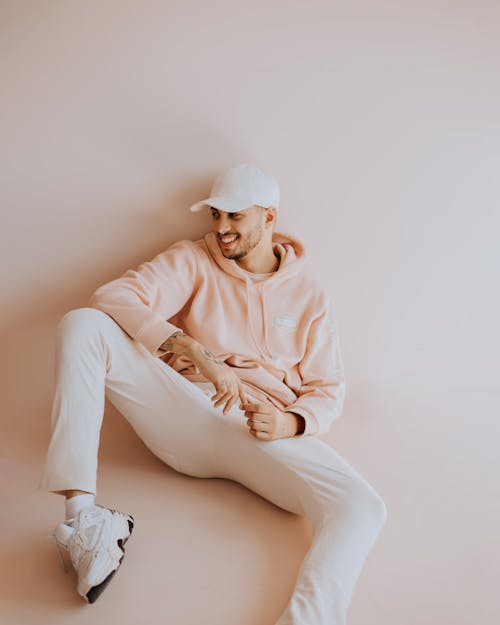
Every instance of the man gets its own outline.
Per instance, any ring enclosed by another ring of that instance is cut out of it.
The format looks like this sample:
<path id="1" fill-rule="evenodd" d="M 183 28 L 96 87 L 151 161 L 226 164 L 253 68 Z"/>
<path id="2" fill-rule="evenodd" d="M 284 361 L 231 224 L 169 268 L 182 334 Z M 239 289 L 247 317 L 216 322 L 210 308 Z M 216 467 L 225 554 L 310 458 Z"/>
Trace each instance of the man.
<path id="1" fill-rule="evenodd" d="M 120 566 L 133 525 L 133 516 L 95 504 L 97 453 L 106 395 L 154 453 L 179 472 L 199 477 L 223 477 L 235 480 L 282 508 L 307 517 L 313 528 L 313 542 L 300 568 L 292 596 L 277 625 L 344 625 L 351 595 L 364 561 L 386 519 L 386 505 L 373 488 L 331 447 L 315 435 L 327 432 L 343 408 L 345 381 L 332 300 L 306 271 L 304 249 L 296 237 L 273 231 L 281 194 L 276 180 L 253 164 L 240 164 L 220 174 L 214 183 L 209 197 L 190 207 L 194 212 L 209 206 L 213 228 L 201 240 L 180 240 L 148 262 L 95 290 L 88 307 L 69 311 L 59 322 L 56 345 L 56 386 L 52 416 L 52 436 L 40 487 L 66 496 L 66 520 L 57 526 L 54 534 L 59 548 L 68 551 L 78 575 L 78 592 L 92 604 Z"/>

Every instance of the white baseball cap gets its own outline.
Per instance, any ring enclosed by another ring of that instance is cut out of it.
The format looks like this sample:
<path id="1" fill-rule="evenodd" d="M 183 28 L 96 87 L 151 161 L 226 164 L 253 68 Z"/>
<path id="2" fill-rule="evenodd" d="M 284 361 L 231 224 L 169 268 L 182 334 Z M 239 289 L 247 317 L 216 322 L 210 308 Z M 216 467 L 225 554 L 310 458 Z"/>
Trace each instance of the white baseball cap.
<path id="1" fill-rule="evenodd" d="M 206 204 L 227 212 L 238 212 L 254 205 L 259 205 L 266 208 L 271 207 L 279 208 L 280 192 L 277 181 L 269 174 L 263 171 L 254 164 L 245 163 L 230 168 L 216 178 L 211 189 L 209 198 L 200 201 L 191 206 L 190 210 L 194 212 L 200 211 Z"/>

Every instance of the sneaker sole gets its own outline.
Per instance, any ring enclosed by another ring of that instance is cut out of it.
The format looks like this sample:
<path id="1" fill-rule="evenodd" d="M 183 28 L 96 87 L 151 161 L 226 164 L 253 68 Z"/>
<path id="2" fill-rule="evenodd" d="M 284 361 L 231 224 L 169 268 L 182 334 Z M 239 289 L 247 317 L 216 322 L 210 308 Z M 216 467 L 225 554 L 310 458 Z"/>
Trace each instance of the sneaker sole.
<path id="1" fill-rule="evenodd" d="M 123 554 L 118 563 L 117 568 L 112 571 L 101 583 L 93 587 L 84 595 L 89 604 L 93 604 L 100 596 L 118 570 L 124 557 L 125 553 L 124 545 L 130 537 L 132 533 L 134 525 L 134 520 L 131 515 L 127 515 L 127 520 L 129 531 L 128 535 L 123 538 L 118 539 L 117 543 Z"/>

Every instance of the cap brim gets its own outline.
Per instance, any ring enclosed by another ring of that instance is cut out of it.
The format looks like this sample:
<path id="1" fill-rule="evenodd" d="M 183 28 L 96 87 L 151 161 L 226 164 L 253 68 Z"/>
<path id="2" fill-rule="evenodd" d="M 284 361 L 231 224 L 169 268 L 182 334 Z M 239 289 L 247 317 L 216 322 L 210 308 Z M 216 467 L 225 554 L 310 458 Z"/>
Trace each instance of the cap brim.
<path id="1" fill-rule="evenodd" d="M 196 203 L 190 207 L 190 211 L 197 212 L 201 210 L 205 206 L 212 206 L 226 212 L 239 212 L 253 205 L 254 202 L 250 199 L 247 200 L 222 197 L 213 197 L 202 200 Z"/>

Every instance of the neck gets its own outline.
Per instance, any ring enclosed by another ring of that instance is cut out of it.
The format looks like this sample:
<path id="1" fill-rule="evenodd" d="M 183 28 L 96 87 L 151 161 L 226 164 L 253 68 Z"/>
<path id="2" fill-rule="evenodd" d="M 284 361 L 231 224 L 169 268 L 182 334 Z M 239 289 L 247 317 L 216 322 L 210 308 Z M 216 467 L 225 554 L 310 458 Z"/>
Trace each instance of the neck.
<path id="1" fill-rule="evenodd" d="M 247 271 L 254 273 L 270 273 L 278 270 L 280 263 L 280 256 L 271 249 L 265 256 L 260 256 L 257 258 L 249 258 L 250 254 L 236 261 L 239 266 Z"/>

